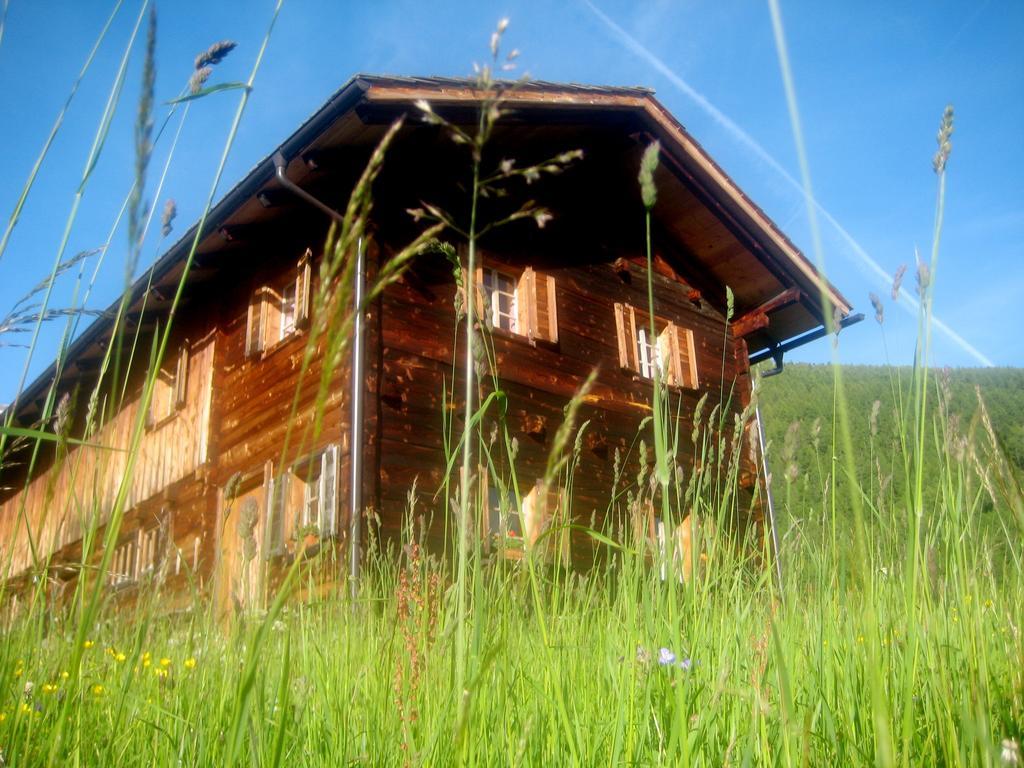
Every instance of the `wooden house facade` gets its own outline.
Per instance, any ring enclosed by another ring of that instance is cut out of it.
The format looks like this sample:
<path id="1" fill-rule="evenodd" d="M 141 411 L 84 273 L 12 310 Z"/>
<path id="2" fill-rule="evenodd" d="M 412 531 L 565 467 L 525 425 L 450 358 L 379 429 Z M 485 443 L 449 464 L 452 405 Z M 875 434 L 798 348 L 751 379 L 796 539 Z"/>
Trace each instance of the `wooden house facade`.
<path id="1" fill-rule="evenodd" d="M 442 488 L 454 433 L 462 428 L 458 270 L 442 253 L 424 253 L 360 313 L 363 335 L 325 378 L 323 342 L 306 352 L 330 218 L 294 188 L 340 211 L 378 141 L 396 118 L 407 114 L 374 185 L 372 225 L 361 246 L 368 280 L 423 227 L 407 213 L 425 201 L 460 214 L 467 206 L 468 153 L 438 126 L 418 119 L 420 99 L 453 124 L 473 125 L 481 96 L 467 80 L 355 77 L 214 207 L 202 232 L 148 411 L 139 415 L 145 353 L 124 382 L 103 384 L 90 402 L 103 362 L 137 337 L 136 350 L 148 350 L 154 331 L 163 326 L 196 232 L 187 232 L 131 290 L 124 333 L 112 338 L 110 317 L 101 318 L 76 339 L 61 367 L 52 366 L 11 406 L 15 425 L 36 427 L 58 402 L 60 434 L 81 437 L 87 421 L 103 411 L 111 415 L 83 444 L 44 444 L 30 464 L 30 448 L 4 457 L 0 506 L 0 552 L 11 591 L 44 577 L 58 590 L 79 576 L 84 536 L 102 533 L 120 491 L 126 510 L 104 580 L 126 592 L 157 581 L 171 595 L 200 590 L 224 608 L 261 604 L 282 564 L 329 547 L 343 565 L 365 537 L 368 510 L 384 538 L 398 537 L 415 484 L 427 536 L 441 547 L 452 522 Z M 622 468 L 650 406 L 652 376 L 663 375 L 686 430 L 702 396 L 737 414 L 750 402 L 750 364 L 822 333 L 826 314 L 850 319 L 851 307 L 646 89 L 530 83 L 511 91 L 485 159 L 495 165 L 508 157 L 521 168 L 567 151 L 582 150 L 582 158 L 563 171 L 517 190 L 554 215 L 544 228 L 518 221 L 481 239 L 479 270 L 464 277 L 479 301 L 491 358 L 481 365 L 505 395 L 482 426 L 485 436 L 499 419 L 515 441 L 517 493 L 501 510 L 476 523 L 479 535 L 513 535 L 529 543 L 558 507 L 586 524 L 602 522 Z M 570 493 L 539 485 L 566 404 L 595 367 L 597 377 L 580 411 L 586 421 Z M 642 150 L 656 138 L 662 147 L 653 220 L 655 335 L 650 332 L 642 207 L 636 177 Z M 573 561 L 586 564 L 590 544 L 574 534 L 562 542 Z M 144 424 L 132 473 L 127 449 L 136 423 Z M 505 201 L 483 200 L 480 216 L 497 215 Z M 453 233 L 440 234 L 460 254 L 464 246 Z M 736 306 L 727 320 L 727 285 Z"/>

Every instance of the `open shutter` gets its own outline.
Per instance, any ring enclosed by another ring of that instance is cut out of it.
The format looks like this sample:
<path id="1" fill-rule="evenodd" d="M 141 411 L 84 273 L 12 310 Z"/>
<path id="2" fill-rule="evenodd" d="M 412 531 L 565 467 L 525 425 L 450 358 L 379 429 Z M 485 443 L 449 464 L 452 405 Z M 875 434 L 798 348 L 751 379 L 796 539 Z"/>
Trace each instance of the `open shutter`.
<path id="1" fill-rule="evenodd" d="M 544 513 L 543 483 L 538 480 L 527 494 L 522 498 L 522 510 L 521 515 L 523 530 L 523 537 L 528 549 L 532 549 L 541 533 L 545 522 Z"/>
<path id="2" fill-rule="evenodd" d="M 322 463 L 320 476 L 321 490 L 320 518 L 318 522 L 319 533 L 320 537 L 328 537 L 337 535 L 337 479 L 338 445 L 330 445 L 321 456 Z"/>
<path id="3" fill-rule="evenodd" d="M 460 267 L 461 279 L 461 288 L 457 287 L 457 291 L 461 296 L 459 300 L 461 303 L 463 312 L 469 311 L 466 302 L 467 291 L 471 290 L 472 294 L 475 298 L 476 302 L 474 311 L 476 322 L 482 322 L 486 304 L 483 289 L 483 270 L 479 266 L 476 270 L 476 277 L 472 282 L 468 278 L 468 272 L 464 267 Z M 490 317 L 486 318 L 487 325 L 490 325 Z"/>
<path id="4" fill-rule="evenodd" d="M 680 358 L 680 347 L 677 327 L 670 320 L 659 335 L 657 340 L 661 369 L 668 385 L 677 386 L 682 386 L 684 382 L 682 375 L 682 368 Z"/>
<path id="5" fill-rule="evenodd" d="M 248 309 L 245 346 L 245 356 L 250 357 L 259 353 L 263 350 L 264 328 L 266 317 L 266 311 L 263 288 L 259 288 L 252 295 Z"/>
<path id="6" fill-rule="evenodd" d="M 564 491 L 559 487 L 555 486 L 546 490 L 546 506 L 549 520 L 548 526 L 559 529 L 549 535 L 549 550 L 557 561 L 564 565 L 569 565 L 570 549 L 570 530 L 566 527 L 569 521 L 565 504 Z"/>
<path id="7" fill-rule="evenodd" d="M 518 332 L 533 341 L 538 339 L 554 343 L 558 341 L 555 279 L 549 275 L 539 275 L 530 267 L 526 267 L 519 279 L 516 291 L 518 314 Z"/>
<path id="8" fill-rule="evenodd" d="M 284 529 L 288 488 L 288 476 L 286 472 L 278 477 L 271 477 L 268 483 L 268 496 L 265 543 L 265 559 L 270 559 L 275 556 L 284 553 Z"/>
<path id="9" fill-rule="evenodd" d="M 295 326 L 301 329 L 308 327 L 310 315 L 310 292 L 311 263 L 312 252 L 308 248 L 305 253 L 299 261 L 297 267 L 296 285 Z"/>
<path id="10" fill-rule="evenodd" d="M 174 405 L 175 409 L 179 409 L 185 406 L 188 397 L 187 390 L 189 359 L 189 345 L 187 341 L 182 346 L 179 353 L 174 384 Z"/>
<path id="11" fill-rule="evenodd" d="M 536 309 L 536 337 L 554 343 L 558 343 L 558 327 L 555 278 L 550 275 L 538 275 L 535 282 L 536 297 L 535 301 Z"/>
<path id="12" fill-rule="evenodd" d="M 691 330 L 683 329 L 679 335 L 680 364 L 683 377 L 682 385 L 696 390 L 699 386 L 698 368 L 695 350 L 694 335 Z"/>
<path id="13" fill-rule="evenodd" d="M 540 547 L 540 553 L 547 558 L 554 556 L 562 562 L 568 562 L 569 554 L 569 533 L 567 529 L 547 533 L 551 528 L 561 526 L 565 522 L 562 508 L 563 492 L 558 486 L 547 488 L 542 480 L 538 480 L 528 494 L 522 500 L 522 516 L 523 536 L 528 548 Z M 546 532 L 547 534 L 538 545 L 538 541 Z"/>
<path id="14" fill-rule="evenodd" d="M 617 338 L 619 357 L 619 364 L 622 368 L 638 372 L 639 368 L 635 314 L 633 307 L 628 304 L 615 303 L 614 307 L 616 320 Z"/>
<path id="15" fill-rule="evenodd" d="M 516 287 L 517 321 L 517 332 L 532 341 L 537 337 L 537 307 L 536 274 L 532 268 L 527 266 L 521 274 Z"/>

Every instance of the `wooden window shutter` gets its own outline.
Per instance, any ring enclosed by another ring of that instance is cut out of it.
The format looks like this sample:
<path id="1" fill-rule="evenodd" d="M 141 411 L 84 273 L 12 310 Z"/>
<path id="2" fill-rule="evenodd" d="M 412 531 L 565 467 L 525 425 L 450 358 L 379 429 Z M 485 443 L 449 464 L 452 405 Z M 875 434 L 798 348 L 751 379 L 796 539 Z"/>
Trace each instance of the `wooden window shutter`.
<path id="1" fill-rule="evenodd" d="M 457 293 L 459 294 L 463 312 L 468 311 L 468 306 L 466 302 L 467 291 L 471 289 L 476 301 L 474 313 L 477 322 L 482 322 L 486 304 L 484 300 L 483 287 L 483 270 L 479 267 L 476 268 L 476 278 L 472 282 L 468 278 L 468 270 L 464 267 L 460 267 L 461 281 L 461 286 L 457 286 Z M 489 317 L 487 321 L 489 325 Z"/>
<path id="2" fill-rule="evenodd" d="M 256 290 L 251 297 L 248 309 L 245 345 L 245 356 L 250 357 L 262 352 L 264 345 L 264 331 L 267 311 L 265 297 L 265 290 L 262 286 Z"/>
<path id="3" fill-rule="evenodd" d="M 543 482 L 538 480 L 527 494 L 523 497 L 521 517 L 524 541 L 528 549 L 533 549 L 542 531 L 546 521 L 544 517 L 544 509 Z"/>
<path id="4" fill-rule="evenodd" d="M 268 483 L 268 495 L 265 544 L 265 559 L 269 559 L 284 552 L 285 548 L 284 535 L 288 488 L 288 474 L 285 473 L 278 477 L 271 477 Z"/>
<path id="5" fill-rule="evenodd" d="M 615 303 L 614 307 L 616 320 L 617 340 L 620 367 L 637 372 L 639 371 L 635 312 L 633 307 L 628 304 Z"/>
<path id="6" fill-rule="evenodd" d="M 530 267 L 526 267 L 519 280 L 517 287 L 517 296 L 519 327 L 519 332 L 527 337 L 532 341 L 538 339 L 554 343 L 558 342 L 557 312 L 555 278 L 549 275 L 539 275 Z"/>
<path id="7" fill-rule="evenodd" d="M 302 329 L 308 327 L 310 315 L 310 294 L 311 262 L 312 252 L 308 248 L 297 264 L 296 289 L 295 294 L 296 298 L 295 311 L 295 327 Z"/>
<path id="8" fill-rule="evenodd" d="M 532 341 L 538 337 L 537 330 L 537 306 L 536 275 L 531 266 L 524 269 L 517 283 L 516 292 L 518 331 L 521 335 L 528 337 Z"/>
<path id="9" fill-rule="evenodd" d="M 663 374 L 668 385 L 679 386 L 684 385 L 683 372 L 680 357 L 680 349 L 678 329 L 676 325 L 670 321 L 659 335 L 657 343 Z"/>
<path id="10" fill-rule="evenodd" d="M 683 329 L 679 339 L 680 361 L 682 372 L 685 379 L 682 385 L 696 390 L 699 386 L 699 381 L 697 361 L 695 350 L 694 335 L 692 331 L 688 329 Z"/>
<path id="11" fill-rule="evenodd" d="M 189 345 L 187 341 L 181 347 L 178 358 L 174 383 L 174 409 L 181 409 L 186 405 L 188 397 L 188 389 Z"/>
<path id="12" fill-rule="evenodd" d="M 475 278 L 472 282 L 473 288 L 473 294 L 475 302 L 475 313 L 478 322 L 485 319 L 485 323 L 489 328 L 491 324 L 490 307 L 490 297 L 485 295 L 484 287 L 483 268 L 478 265 L 475 270 Z"/>
<path id="13" fill-rule="evenodd" d="M 569 560 L 569 529 L 549 531 L 552 527 L 559 527 L 563 525 L 563 490 L 556 486 L 549 489 L 542 480 L 538 480 L 528 494 L 523 498 L 521 518 L 523 530 L 523 536 L 528 548 L 540 547 L 541 554 L 546 557 L 554 555 L 565 563 Z"/>
<path id="14" fill-rule="evenodd" d="M 556 529 L 549 536 L 549 550 L 560 563 L 568 565 L 570 554 L 570 531 L 567 526 L 568 522 L 565 506 L 564 490 L 556 486 L 546 490 L 546 503 L 549 527 Z"/>
<path id="15" fill-rule="evenodd" d="M 538 336 L 552 343 L 558 343 L 558 327 L 556 281 L 552 275 L 542 275 L 537 281 L 537 302 Z"/>

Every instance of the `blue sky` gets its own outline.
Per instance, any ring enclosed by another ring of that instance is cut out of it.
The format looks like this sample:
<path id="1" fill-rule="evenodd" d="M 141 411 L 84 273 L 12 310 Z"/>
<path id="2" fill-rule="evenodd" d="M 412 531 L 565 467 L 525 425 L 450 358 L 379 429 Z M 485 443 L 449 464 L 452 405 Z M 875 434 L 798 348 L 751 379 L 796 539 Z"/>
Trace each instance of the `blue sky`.
<path id="1" fill-rule="evenodd" d="M 839 350 L 844 363 L 881 363 L 886 359 L 881 332 L 870 317 L 869 290 L 887 300 L 886 341 L 891 362 L 911 361 L 916 327 L 913 312 L 888 300 L 888 282 L 866 265 L 869 258 L 887 272 L 930 250 L 936 185 L 930 162 L 942 108 L 951 102 L 957 110 L 935 312 L 964 342 L 936 331 L 932 361 L 939 365 L 1020 365 L 1024 358 L 1017 300 L 1024 290 L 1024 2 L 928 2 L 781 3 L 830 279 L 870 318 L 842 335 Z M 511 18 L 505 45 L 521 49 L 522 68 L 536 79 L 648 86 L 751 197 L 810 255 L 812 246 L 805 199 L 792 181 L 800 177 L 767 4 L 729 0 L 643 3 L 602 1 L 476 3 L 285 1 L 221 186 L 225 192 L 354 73 L 464 75 L 485 56 L 488 37 L 499 17 Z M 113 3 L 11 0 L 0 43 L 0 79 L 5 107 L 0 114 L 0 214 L 5 224 L 42 144 Z M 0 263 L 0 316 L 50 269 L 96 127 L 140 2 L 126 0 L 74 102 Z M 272 0 L 159 3 L 157 97 L 173 98 L 190 75 L 193 57 L 215 40 L 235 39 L 240 45 L 215 74 L 214 81 L 245 80 L 272 14 Z M 128 82 L 98 166 L 87 185 L 67 254 L 103 245 L 133 177 L 131 133 L 142 58 L 141 46 L 132 54 Z M 197 102 L 185 126 L 158 205 L 171 196 L 178 202 L 177 236 L 200 214 L 239 95 L 230 91 Z M 113 236 L 88 306 L 105 309 L 123 286 L 126 235 L 123 227 Z M 11 399 L 24 366 L 25 350 L 0 346 L 0 403 Z M 31 366 L 30 379 L 49 361 L 63 326 L 50 322 Z M 77 273 L 72 272 L 56 285 L 52 307 L 71 306 Z M 822 362 L 831 356 L 828 342 L 817 342 L 792 358 Z M 166 138 L 158 144 L 150 172 L 150 197 L 169 145 Z M 151 262 L 161 247 L 155 226 L 144 250 L 143 263 Z M 86 262 L 86 280 L 96 266 Z"/>

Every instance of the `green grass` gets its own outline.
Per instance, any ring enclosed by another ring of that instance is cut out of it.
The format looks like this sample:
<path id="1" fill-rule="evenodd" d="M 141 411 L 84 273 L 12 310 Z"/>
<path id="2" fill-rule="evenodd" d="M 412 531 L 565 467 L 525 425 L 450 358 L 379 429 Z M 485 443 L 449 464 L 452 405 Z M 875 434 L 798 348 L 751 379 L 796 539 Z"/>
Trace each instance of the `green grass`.
<path id="1" fill-rule="evenodd" d="M 332 593 L 300 601 L 295 589 L 314 584 L 318 570 L 345 570 L 330 552 L 294 565 L 272 606 L 225 627 L 214 621 L 205 595 L 171 614 L 159 589 L 146 590 L 138 605 L 118 608 L 98 577 L 82 579 L 68 604 L 52 605 L 42 579 L 0 643 L 0 753 L 9 765 L 741 765 L 1000 765 L 1024 733 L 1024 581 L 1020 562 L 1024 520 L 1019 474 L 1001 457 L 1003 444 L 980 405 L 971 405 L 968 431 L 951 417 L 949 394 L 926 377 L 926 330 L 921 353 L 909 373 L 888 368 L 889 440 L 851 439 L 871 417 L 835 368 L 830 370 L 820 448 L 807 455 L 777 439 L 772 457 L 777 501 L 785 514 L 781 586 L 761 535 L 729 528 L 740 504 L 733 426 L 712 410 L 692 435 L 679 430 L 672 393 L 655 385 L 655 417 L 638 426 L 638 437 L 653 447 L 652 463 L 632 494 L 614 496 L 609 522 L 589 535 L 609 554 L 599 569 L 578 574 L 529 557 L 519 563 L 489 558 L 464 536 L 452 564 L 407 536 L 402 549 L 371 547 L 354 599 L 343 580 Z M 370 182 L 385 158 L 382 144 L 333 237 L 311 335 L 342 360 L 350 326 L 351 255 L 368 223 Z M 464 401 L 447 391 L 444 399 L 468 409 L 461 433 L 449 422 L 449 467 L 464 465 L 463 477 L 504 450 L 514 467 L 514 444 L 507 430 L 494 442 L 477 433 L 482 410 L 494 402 L 475 378 L 488 369 L 501 389 L 486 329 L 469 329 Z M 689 583 L 660 578 L 656 551 L 632 536 L 630 518 L 656 497 L 665 520 L 678 520 L 694 509 L 709 525 L 699 576 Z M 478 495 L 452 471 L 437 502 L 410 502 L 410 517 L 432 504 L 463 522 L 478 518 Z M 556 437 L 545 478 L 572 488 L 577 397 Z M 700 457 L 730 457 L 724 472 L 679 475 L 671 470 L 688 440 Z M 503 182 L 479 163 L 493 117 L 489 112 L 464 143 L 475 150 L 474 187 Z M 401 253 L 367 294 L 381 290 L 441 227 L 436 225 Z M 169 322 L 153 345 L 145 394 L 149 391 L 169 336 Z M 656 149 L 645 154 L 643 200 L 651 208 Z M 224 146 L 227 157 L 259 65 L 258 57 Z M 799 501 L 783 478 L 792 462 L 801 481 Z M 36 430 L 2 439 L 48 441 L 59 437 Z M 459 224 L 433 209 L 421 214 L 456 232 Z M 123 495 L 104 536 L 114 542 L 124 503 Z M 512 499 L 520 496 L 515 473 L 501 480 Z M 930 289 L 923 286 L 922 329 L 928 328 Z M 526 206 L 510 216 L 542 218 L 547 212 Z M 798 507 L 814 522 L 794 534 Z M 467 240 L 492 224 L 471 221 Z M 771 387 L 759 393 L 771 409 Z M 145 185 L 145 161 L 135 184 Z"/>

